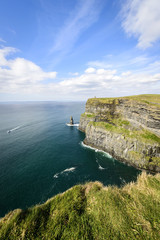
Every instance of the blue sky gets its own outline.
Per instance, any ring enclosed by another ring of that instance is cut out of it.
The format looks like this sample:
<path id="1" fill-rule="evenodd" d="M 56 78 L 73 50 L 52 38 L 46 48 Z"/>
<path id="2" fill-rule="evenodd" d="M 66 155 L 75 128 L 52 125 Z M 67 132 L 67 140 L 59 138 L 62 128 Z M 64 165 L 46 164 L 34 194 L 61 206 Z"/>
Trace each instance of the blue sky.
<path id="1" fill-rule="evenodd" d="M 68 101 L 72 100 L 74 101 L 85 100 L 90 97 L 110 97 L 149 93 L 160 93 L 160 7 L 159 0 L 100 0 L 13 0 L 1 0 L 0 13 L 0 101 L 46 101 L 51 100 Z"/>

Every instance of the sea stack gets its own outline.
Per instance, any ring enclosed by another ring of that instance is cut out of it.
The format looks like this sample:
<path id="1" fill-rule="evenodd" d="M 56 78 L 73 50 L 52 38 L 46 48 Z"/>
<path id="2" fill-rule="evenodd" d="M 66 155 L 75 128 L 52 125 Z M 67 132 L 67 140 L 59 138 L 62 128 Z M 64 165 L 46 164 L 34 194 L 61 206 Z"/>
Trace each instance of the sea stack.
<path id="1" fill-rule="evenodd" d="M 70 118 L 70 124 L 73 125 L 74 123 L 72 115 Z"/>

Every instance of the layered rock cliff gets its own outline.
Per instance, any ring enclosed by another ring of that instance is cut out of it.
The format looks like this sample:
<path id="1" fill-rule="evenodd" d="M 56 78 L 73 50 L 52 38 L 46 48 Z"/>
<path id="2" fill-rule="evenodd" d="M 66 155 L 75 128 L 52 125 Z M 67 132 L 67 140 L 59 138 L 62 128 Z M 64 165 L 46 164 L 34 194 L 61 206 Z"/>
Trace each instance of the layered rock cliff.
<path id="1" fill-rule="evenodd" d="M 127 162 L 139 168 L 142 168 L 153 171 L 158 172 L 160 171 L 160 95 L 140 95 L 138 96 L 120 98 L 105 98 L 99 99 L 97 98 L 89 99 L 86 104 L 85 113 L 81 115 L 79 130 L 86 132 L 86 136 L 84 143 L 110 153 L 114 157 L 119 160 Z"/>

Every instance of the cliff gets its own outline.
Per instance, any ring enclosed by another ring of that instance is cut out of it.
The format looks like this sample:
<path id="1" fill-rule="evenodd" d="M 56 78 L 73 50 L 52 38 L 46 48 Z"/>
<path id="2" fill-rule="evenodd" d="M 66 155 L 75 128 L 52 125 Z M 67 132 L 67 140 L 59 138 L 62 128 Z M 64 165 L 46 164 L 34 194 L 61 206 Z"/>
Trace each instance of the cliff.
<path id="1" fill-rule="evenodd" d="M 118 160 L 124 161 L 136 167 L 156 172 L 160 172 L 160 95 L 137 95 L 139 96 L 134 96 L 119 98 L 92 98 L 87 101 L 86 106 L 85 113 L 81 115 L 79 129 L 87 134 L 83 143 L 105 151 L 109 153 Z"/>
<path id="2" fill-rule="evenodd" d="M 117 240 L 134 239 L 159 239 L 160 229 L 160 173 L 154 176 L 143 173 L 138 178 L 137 182 L 126 185 L 122 188 L 112 187 L 105 187 L 99 182 L 93 182 L 82 185 L 75 186 L 64 193 L 56 196 L 49 200 L 45 203 L 25 210 L 17 209 L 7 214 L 4 218 L 0 219 L 0 239 L 14 240 L 21 239 L 25 240 L 40 239 L 55 239 L 76 240 L 83 239 L 100 240 L 113 239 Z"/>

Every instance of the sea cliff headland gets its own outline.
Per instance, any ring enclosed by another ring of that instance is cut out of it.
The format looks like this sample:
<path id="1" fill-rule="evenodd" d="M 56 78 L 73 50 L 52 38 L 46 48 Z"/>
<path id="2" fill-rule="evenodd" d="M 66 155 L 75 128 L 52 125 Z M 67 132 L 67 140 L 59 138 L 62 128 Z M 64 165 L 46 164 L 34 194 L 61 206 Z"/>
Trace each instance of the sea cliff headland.
<path id="1" fill-rule="evenodd" d="M 148 174 L 143 170 L 135 183 L 132 182 L 119 188 L 115 186 L 104 186 L 99 182 L 89 182 L 77 185 L 69 189 L 65 192 L 55 196 L 44 203 L 25 209 L 17 209 L 10 212 L 0 219 L 0 239 L 14 240 L 21 239 L 27 240 L 38 239 L 61 239 L 76 240 L 83 239 L 100 240 L 113 239 L 117 240 L 140 239 L 155 239 L 159 240 L 160 232 L 160 174 Z M 119 159 L 127 162 L 138 167 L 154 171 L 159 171 L 160 153 L 159 122 L 160 124 L 160 95 L 143 95 L 134 97 L 107 99 L 88 99 L 86 106 L 86 112 L 81 116 L 80 125 L 80 129 L 86 133 L 85 143 L 97 148 L 102 149 Z"/>
<path id="2" fill-rule="evenodd" d="M 81 115 L 79 129 L 84 132 L 85 132 L 86 136 L 84 143 L 93 147 L 104 150 L 117 159 L 128 163 L 139 168 L 155 172 L 160 172 L 160 94 L 155 95 L 143 95 L 115 98 L 92 98 L 87 100 L 85 112 Z"/>

